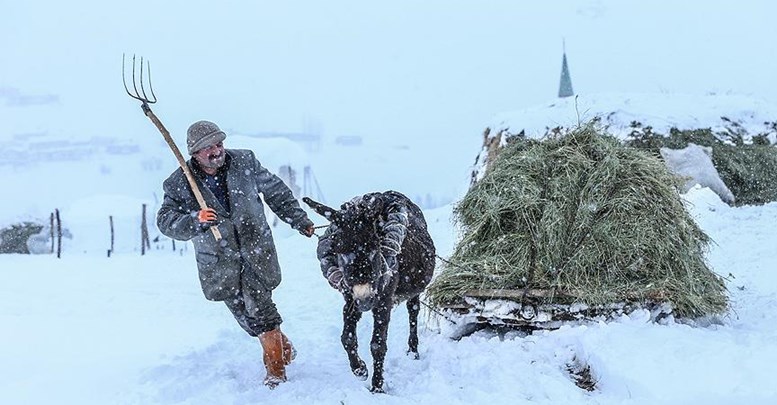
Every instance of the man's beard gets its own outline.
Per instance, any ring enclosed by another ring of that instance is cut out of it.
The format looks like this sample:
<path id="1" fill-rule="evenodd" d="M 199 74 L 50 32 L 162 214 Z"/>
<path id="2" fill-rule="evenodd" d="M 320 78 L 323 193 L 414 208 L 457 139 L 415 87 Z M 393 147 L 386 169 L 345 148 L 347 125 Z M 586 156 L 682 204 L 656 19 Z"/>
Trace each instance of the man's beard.
<path id="1" fill-rule="evenodd" d="M 203 167 L 213 169 L 217 169 L 221 167 L 225 163 L 225 159 L 226 155 L 224 151 L 222 151 L 218 154 L 214 153 L 207 156 L 206 160 L 199 162 Z"/>

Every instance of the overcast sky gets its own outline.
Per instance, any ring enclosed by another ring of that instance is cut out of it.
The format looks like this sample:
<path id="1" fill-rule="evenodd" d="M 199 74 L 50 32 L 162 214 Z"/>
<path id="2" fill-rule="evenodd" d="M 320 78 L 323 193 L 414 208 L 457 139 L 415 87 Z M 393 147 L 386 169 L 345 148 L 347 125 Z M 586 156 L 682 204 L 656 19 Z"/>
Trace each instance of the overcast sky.
<path id="1" fill-rule="evenodd" d="M 359 135 L 368 140 L 388 140 L 404 143 L 418 139 L 447 140 L 478 148 L 484 124 L 495 114 L 551 101 L 557 94 L 564 39 L 575 92 L 736 92 L 777 101 L 776 25 L 773 20 L 777 7 L 767 0 L 717 1 L 555 1 L 551 2 L 438 0 L 432 1 L 126 1 L 0 1 L 0 140 L 28 131 L 48 131 L 51 135 L 76 136 L 110 135 L 124 137 L 149 136 L 149 124 L 121 87 L 121 53 L 139 54 L 151 59 L 155 91 L 161 101 L 153 108 L 177 138 L 196 119 L 212 119 L 228 130 L 243 132 L 320 130 L 326 136 Z"/>

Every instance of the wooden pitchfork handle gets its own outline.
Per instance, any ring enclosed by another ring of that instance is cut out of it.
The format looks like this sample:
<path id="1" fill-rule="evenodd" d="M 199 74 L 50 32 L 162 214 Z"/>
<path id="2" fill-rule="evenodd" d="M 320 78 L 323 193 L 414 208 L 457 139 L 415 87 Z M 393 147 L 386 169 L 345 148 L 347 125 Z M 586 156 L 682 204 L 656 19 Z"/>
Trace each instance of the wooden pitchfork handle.
<path id="1" fill-rule="evenodd" d="M 133 54 L 132 63 L 132 88 L 134 92 L 128 87 L 125 75 L 125 54 L 122 57 L 122 80 L 126 93 L 132 98 L 141 101 L 141 106 L 144 113 L 160 131 L 176 157 L 180 166 L 184 173 L 199 205 L 201 209 L 208 209 L 207 205 L 184 158 L 169 133 L 160 121 L 151 110 L 149 104 L 156 103 L 157 99 L 151 85 L 151 75 L 150 64 L 142 58 L 140 58 L 139 78 L 136 74 L 136 58 Z M 217 241 L 221 241 L 222 237 L 215 224 L 209 228 Z M 145 90 L 144 71 L 144 64 L 146 68 L 147 81 L 150 92 L 148 95 Z M 138 82 L 140 82 L 140 91 L 138 88 Z"/>
<path id="2" fill-rule="evenodd" d="M 170 147 L 186 177 L 194 195 L 201 209 L 207 209 L 208 207 L 198 186 L 183 156 L 168 131 L 161 122 L 151 110 L 147 103 L 142 103 L 142 109 L 144 113 L 158 129 L 162 134 L 166 142 Z M 215 237 L 216 241 L 220 241 L 223 237 L 215 224 L 209 228 Z"/>

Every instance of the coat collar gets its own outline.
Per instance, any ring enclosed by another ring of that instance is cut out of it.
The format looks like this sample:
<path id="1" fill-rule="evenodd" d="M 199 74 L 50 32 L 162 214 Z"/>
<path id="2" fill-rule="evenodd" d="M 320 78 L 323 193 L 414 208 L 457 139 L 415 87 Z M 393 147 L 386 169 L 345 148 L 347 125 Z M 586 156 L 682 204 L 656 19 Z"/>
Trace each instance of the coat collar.
<path id="1" fill-rule="evenodd" d="M 204 184 L 203 180 L 208 174 L 203 171 L 199 163 L 192 156 L 187 163 L 194 176 L 196 182 L 208 207 L 214 208 L 220 217 L 229 218 L 230 216 L 228 210 L 218 200 L 211 190 Z M 232 163 L 232 156 L 230 150 L 225 149 L 226 156 L 224 165 L 217 170 L 216 176 L 224 176 L 227 181 L 227 192 L 229 192 L 229 185 L 235 180 L 231 179 L 234 177 L 233 171 L 229 170 Z"/>

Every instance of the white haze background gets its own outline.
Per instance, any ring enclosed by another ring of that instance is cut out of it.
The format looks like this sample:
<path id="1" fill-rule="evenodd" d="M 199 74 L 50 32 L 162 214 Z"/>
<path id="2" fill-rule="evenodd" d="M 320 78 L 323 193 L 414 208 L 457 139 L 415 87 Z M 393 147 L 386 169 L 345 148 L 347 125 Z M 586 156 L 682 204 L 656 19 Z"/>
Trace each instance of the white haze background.
<path id="1" fill-rule="evenodd" d="M 333 205 L 367 191 L 397 189 L 422 202 L 440 255 L 449 256 L 457 239 L 450 208 L 464 193 L 485 126 L 540 127 L 578 120 L 570 102 L 554 103 L 564 38 L 574 89 L 593 106 L 581 110 L 583 118 L 595 112 L 597 100 L 608 107 L 629 98 L 616 93 L 642 93 L 637 111 L 664 112 L 682 94 L 684 116 L 673 118 L 676 123 L 717 125 L 709 110 L 733 111 L 734 118 L 753 121 L 774 111 L 777 65 L 773 3 L 765 1 L 653 1 L 562 1 L 539 4 L 509 1 L 271 2 L 137 1 L 132 3 L 3 1 L 0 34 L 0 159 L 5 196 L 0 202 L 0 225 L 46 217 L 57 207 L 74 239 L 66 239 L 63 259 L 50 256 L 2 255 L 0 263 L 0 404 L 213 403 L 386 404 L 431 403 L 770 404 L 777 401 L 777 390 L 771 380 L 777 361 L 775 249 L 777 206 L 729 208 L 707 189 L 694 189 L 686 195 L 691 213 L 716 242 L 709 257 L 712 269 L 727 278 L 733 309 L 720 325 L 652 324 L 640 313 L 617 321 L 505 339 L 482 333 L 455 343 L 446 337 L 452 326 L 430 314 L 422 315 L 419 362 L 404 356 L 408 319 L 403 306 L 394 311 L 386 367 L 388 394 L 376 396 L 350 374 L 340 342 L 340 296 L 325 284 L 315 259 L 315 242 L 282 227 L 274 231 L 285 278 L 275 297 L 285 321 L 283 327 L 301 352 L 289 371 L 290 382 L 271 392 L 262 386 L 261 347 L 241 331 L 224 307 L 201 297 L 190 245 L 173 253 L 164 237 L 147 256 L 139 256 L 140 205 L 146 202 L 153 217 L 161 197 L 161 182 L 177 165 L 158 133 L 120 86 L 121 53 L 140 54 L 151 60 L 158 103 L 152 107 L 182 146 L 187 125 L 199 119 L 213 119 L 229 132 L 229 147 L 251 147 L 273 171 L 283 164 L 311 166 L 327 201 Z M 564 367 L 574 356 L 590 364 L 599 384 L 596 392 L 586 393 L 573 385 Z M 47 142 L 77 142 L 89 153 L 79 160 L 49 162 L 39 152 Z M 244 136 L 261 132 L 303 132 L 321 135 L 320 147 L 314 152 L 286 139 L 260 140 Z M 361 356 L 369 362 L 370 315 L 359 326 Z M 117 254 L 108 258 L 107 215 L 116 216 Z M 137 154 L 108 155 L 100 142 L 138 146 Z M 336 145 L 337 136 L 362 136 L 360 147 Z M 545 113 L 548 122 L 523 121 Z"/>

